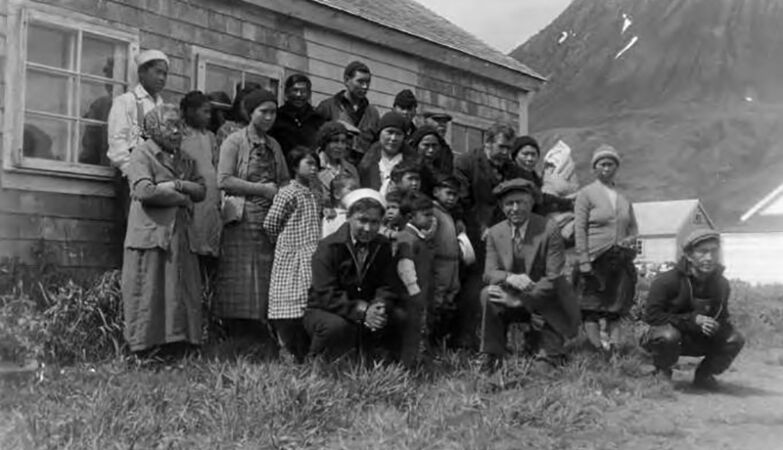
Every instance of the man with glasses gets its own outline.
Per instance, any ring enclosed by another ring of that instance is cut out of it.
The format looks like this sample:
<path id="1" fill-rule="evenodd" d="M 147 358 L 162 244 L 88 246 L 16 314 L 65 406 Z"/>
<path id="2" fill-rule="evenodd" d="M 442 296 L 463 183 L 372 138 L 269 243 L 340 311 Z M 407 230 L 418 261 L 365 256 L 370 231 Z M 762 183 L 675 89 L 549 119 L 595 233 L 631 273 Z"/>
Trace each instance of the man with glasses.
<path id="1" fill-rule="evenodd" d="M 718 385 L 714 376 L 726 371 L 744 346 L 744 338 L 733 326 L 729 320 L 728 301 L 730 294 L 730 284 L 723 274 L 723 268 L 719 262 L 721 245 L 719 232 L 707 229 L 699 229 L 692 232 L 683 242 L 683 257 L 675 268 L 659 275 L 652 281 L 643 320 L 652 327 L 642 339 L 642 346 L 652 353 L 657 375 L 671 380 L 673 367 L 680 356 L 704 356 L 695 373 L 693 382 L 696 387 L 711 390 L 717 389 Z"/>

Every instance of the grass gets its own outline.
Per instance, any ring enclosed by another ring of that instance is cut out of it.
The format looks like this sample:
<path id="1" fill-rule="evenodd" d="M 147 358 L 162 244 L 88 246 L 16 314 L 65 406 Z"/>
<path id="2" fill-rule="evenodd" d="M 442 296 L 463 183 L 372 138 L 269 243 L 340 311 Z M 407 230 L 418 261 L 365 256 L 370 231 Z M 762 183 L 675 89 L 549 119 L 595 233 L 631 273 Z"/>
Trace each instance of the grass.
<path id="1" fill-rule="evenodd" d="M 431 371 L 413 374 L 396 365 L 368 366 L 350 362 L 298 364 L 289 361 L 264 359 L 263 353 L 240 352 L 232 341 L 214 342 L 198 354 L 171 365 L 154 364 L 129 357 L 119 341 L 116 274 L 108 274 L 86 289 L 70 284 L 54 289 L 41 287 L 38 299 L 16 292 L 0 297 L 0 350 L 13 357 L 35 357 L 46 364 L 27 378 L 0 378 L 0 448 L 143 449 L 318 449 L 322 448 L 355 449 L 553 449 L 576 448 L 620 448 L 628 433 L 677 438 L 683 433 L 673 421 L 637 430 L 632 419 L 618 420 L 647 403 L 674 400 L 673 387 L 650 376 L 647 356 L 634 345 L 644 328 L 637 322 L 627 322 L 626 342 L 620 353 L 608 361 L 585 350 L 581 340 L 570 344 L 572 357 L 566 366 L 551 373 L 538 373 L 527 357 L 512 356 L 498 373 L 490 377 L 479 373 L 472 354 L 455 351 L 440 352 Z M 783 299 L 781 287 L 758 288 L 735 282 L 731 310 L 735 324 L 747 335 L 750 349 L 783 348 Z"/>

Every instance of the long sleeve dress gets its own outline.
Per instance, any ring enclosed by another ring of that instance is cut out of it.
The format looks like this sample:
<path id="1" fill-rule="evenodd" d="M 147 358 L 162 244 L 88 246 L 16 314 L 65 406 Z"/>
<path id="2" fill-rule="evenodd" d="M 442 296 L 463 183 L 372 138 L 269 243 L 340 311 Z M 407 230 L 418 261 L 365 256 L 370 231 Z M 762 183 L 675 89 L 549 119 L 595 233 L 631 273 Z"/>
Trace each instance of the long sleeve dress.
<path id="1" fill-rule="evenodd" d="M 307 303 L 308 293 L 312 278 L 312 256 L 317 246 L 320 236 L 320 203 L 311 188 L 294 180 L 279 191 L 264 222 L 264 227 L 271 239 L 276 240 L 269 297 L 268 318 L 273 320 L 302 318 Z"/>
<path id="2" fill-rule="evenodd" d="M 192 201 L 202 201 L 206 191 L 203 178 L 199 175 L 194 161 L 179 152 L 173 155 L 163 152 L 157 144 L 149 140 L 134 149 L 126 169 L 132 199 L 124 248 L 121 288 L 123 300 L 126 339 L 132 351 L 140 351 L 160 345 L 179 342 L 199 344 L 201 340 L 201 282 L 197 257 L 191 251 L 188 235 L 188 227 L 192 217 Z M 157 187 L 160 183 L 181 179 L 187 193 Z"/>
<path id="3" fill-rule="evenodd" d="M 272 182 L 279 187 L 289 181 L 289 173 L 278 143 L 270 136 L 259 136 L 251 125 L 230 135 L 221 146 L 218 168 L 218 184 L 224 194 L 234 196 L 239 206 L 239 220 L 225 224 L 221 241 L 221 256 L 216 283 L 217 295 L 213 310 L 218 317 L 234 319 L 266 320 L 268 300 L 274 250 L 274 246 L 262 225 L 273 201 L 260 193 L 260 184 Z"/>
<path id="4" fill-rule="evenodd" d="M 206 190 L 206 198 L 194 206 L 193 219 L 190 225 L 189 236 L 192 251 L 199 255 L 218 257 L 220 248 L 220 239 L 222 228 L 222 220 L 220 214 L 220 192 L 217 186 L 217 146 L 216 139 L 213 133 L 188 127 L 184 134 L 181 146 L 181 150 L 195 161 L 198 170 L 205 180 Z"/>

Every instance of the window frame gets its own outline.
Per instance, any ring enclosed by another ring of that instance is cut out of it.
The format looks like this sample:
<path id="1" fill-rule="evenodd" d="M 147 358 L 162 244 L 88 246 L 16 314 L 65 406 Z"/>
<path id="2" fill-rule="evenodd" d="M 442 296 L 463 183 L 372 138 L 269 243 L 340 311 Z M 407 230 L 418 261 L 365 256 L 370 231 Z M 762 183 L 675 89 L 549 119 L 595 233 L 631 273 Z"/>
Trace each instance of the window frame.
<path id="1" fill-rule="evenodd" d="M 59 176 L 67 178 L 95 180 L 110 180 L 115 176 L 114 167 L 23 156 L 23 142 L 27 85 L 26 77 L 28 48 L 27 49 L 28 29 L 31 22 L 37 22 L 57 28 L 63 28 L 127 43 L 126 79 L 127 89 L 132 89 L 136 81 L 135 75 L 136 70 L 135 59 L 139 49 L 139 30 L 97 18 L 47 5 L 31 5 L 27 3 L 11 2 L 8 18 L 10 34 L 8 44 L 7 64 L 5 72 L 6 80 L 4 138 L 3 167 L 4 171 L 51 176 Z M 77 73 L 68 75 L 83 79 L 77 65 Z"/>
<path id="2" fill-rule="evenodd" d="M 455 148 L 454 138 L 455 138 L 453 130 L 455 125 L 465 128 L 472 128 L 480 131 L 482 144 L 487 130 L 494 122 L 476 117 L 463 116 L 454 116 L 449 126 L 447 136 L 447 140 L 455 155 L 461 154 L 464 152 L 458 152 Z M 473 150 L 473 148 L 469 146 L 469 140 L 467 130 L 465 136 L 465 154 Z"/>
<path id="3" fill-rule="evenodd" d="M 284 91 L 285 69 L 281 66 L 276 65 L 228 54 L 213 50 L 208 48 L 192 45 L 191 48 L 191 58 L 194 68 L 194 75 L 192 78 L 192 88 L 207 93 L 206 88 L 206 64 L 211 64 L 217 65 L 244 72 L 251 72 L 269 78 L 274 79 L 278 81 L 278 90 L 277 95 L 279 104 L 282 104 L 284 100 Z M 229 92 L 229 97 L 233 99 L 235 92 Z"/>

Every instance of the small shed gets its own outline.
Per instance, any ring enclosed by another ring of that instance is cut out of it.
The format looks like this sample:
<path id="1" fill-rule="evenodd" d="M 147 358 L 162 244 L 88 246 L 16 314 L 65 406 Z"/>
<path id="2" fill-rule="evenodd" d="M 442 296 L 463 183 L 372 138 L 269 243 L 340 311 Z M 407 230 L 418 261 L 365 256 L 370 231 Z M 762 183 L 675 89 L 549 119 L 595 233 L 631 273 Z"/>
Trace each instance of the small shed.
<path id="1" fill-rule="evenodd" d="M 676 200 L 634 203 L 633 206 L 639 229 L 638 252 L 637 261 L 643 263 L 652 263 L 657 264 L 677 261 L 681 255 L 680 244 L 687 234 L 698 228 L 715 228 L 714 224 L 701 203 L 698 199 L 686 199 L 684 200 Z"/>
<path id="2" fill-rule="evenodd" d="M 779 261 L 783 251 L 783 183 L 756 203 L 743 214 L 738 224 L 727 229 L 722 235 L 724 260 L 727 266 L 726 275 L 731 278 L 735 278 L 752 283 L 763 284 L 783 283 L 783 264 Z"/>
<path id="3" fill-rule="evenodd" d="M 309 0 L 5 0 L 0 1 L 0 120 L 0 258 L 17 257 L 28 262 L 44 256 L 49 264 L 77 270 L 99 270 L 120 265 L 121 253 L 114 196 L 115 171 L 106 162 L 106 120 L 113 99 L 136 84 L 135 55 L 142 49 L 157 48 L 169 55 L 170 65 L 164 100 L 176 103 L 188 90 L 225 91 L 231 96 L 237 83 L 258 82 L 281 95 L 285 77 L 297 72 L 308 74 L 313 81 L 313 104 L 341 90 L 343 67 L 352 60 L 364 60 L 374 74 L 368 98 L 383 111 L 391 108 L 395 94 L 405 88 L 415 91 L 421 109 L 448 111 L 454 118 L 450 131 L 451 146 L 458 152 L 481 144 L 484 130 L 497 119 L 515 123 L 522 134 L 527 132 L 529 101 L 545 80 L 538 73 L 481 41 L 415 1 Z"/>

